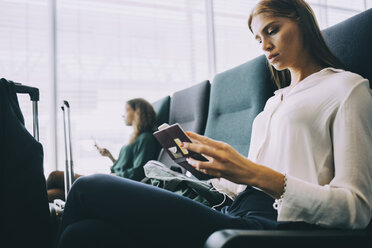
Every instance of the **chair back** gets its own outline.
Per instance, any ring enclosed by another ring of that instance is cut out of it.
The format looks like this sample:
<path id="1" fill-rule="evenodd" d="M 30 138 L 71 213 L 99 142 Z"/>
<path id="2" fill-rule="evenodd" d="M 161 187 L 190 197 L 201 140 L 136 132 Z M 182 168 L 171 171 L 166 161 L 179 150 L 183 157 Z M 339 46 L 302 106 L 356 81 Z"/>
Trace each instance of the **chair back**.
<path id="1" fill-rule="evenodd" d="M 370 87 L 372 88 L 372 15 L 372 8 L 371 8 L 344 21 L 328 28 L 323 31 L 323 35 L 329 48 L 341 62 L 345 65 L 347 70 L 354 72 L 368 79 L 370 83 Z"/>
<path id="2" fill-rule="evenodd" d="M 152 104 L 157 115 L 157 127 L 162 124 L 164 123 L 168 123 L 169 119 L 170 98 L 170 96 L 169 95 L 158 100 L 153 103 Z"/>
<path id="3" fill-rule="evenodd" d="M 211 86 L 211 91 L 208 116 L 205 135 L 211 138 L 225 142 L 233 146 L 242 155 L 247 156 L 249 149 L 252 125 L 253 121 L 257 114 L 261 112 L 268 98 L 272 96 L 276 88 L 275 84 L 271 79 L 266 59 L 263 55 L 256 58 L 239 66 L 216 75 Z"/>
<path id="4" fill-rule="evenodd" d="M 175 92 L 170 100 L 170 107 L 169 124 L 179 123 L 185 131 L 192 131 L 200 134 L 204 133 L 208 112 L 208 108 L 210 91 L 210 82 L 207 80 L 188 88 Z M 178 166 L 169 156 L 164 150 L 161 150 L 158 160 L 169 167 L 174 166 Z M 182 167 L 182 171 L 185 172 L 185 171 Z"/>

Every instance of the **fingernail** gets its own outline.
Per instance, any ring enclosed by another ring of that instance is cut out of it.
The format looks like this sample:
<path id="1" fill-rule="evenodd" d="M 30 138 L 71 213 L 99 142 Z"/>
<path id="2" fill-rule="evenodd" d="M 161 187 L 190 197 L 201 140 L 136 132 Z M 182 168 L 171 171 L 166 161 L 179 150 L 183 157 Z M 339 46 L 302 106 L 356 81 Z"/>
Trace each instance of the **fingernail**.
<path id="1" fill-rule="evenodd" d="M 180 147 L 184 147 L 184 143 L 183 141 L 180 145 Z"/>
<path id="2" fill-rule="evenodd" d="M 190 158 L 186 158 L 186 160 L 188 163 L 190 165 L 195 168 L 195 167 L 192 163 Z"/>
<path id="3" fill-rule="evenodd" d="M 184 132 L 188 135 L 191 133 L 188 131 Z"/>

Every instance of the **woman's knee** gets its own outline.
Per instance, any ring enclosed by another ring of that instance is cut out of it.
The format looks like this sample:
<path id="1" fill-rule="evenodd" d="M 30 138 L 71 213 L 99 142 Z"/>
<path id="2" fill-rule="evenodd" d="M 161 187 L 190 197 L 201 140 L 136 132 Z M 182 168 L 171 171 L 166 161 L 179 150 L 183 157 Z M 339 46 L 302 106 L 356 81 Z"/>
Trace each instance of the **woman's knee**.
<path id="1" fill-rule="evenodd" d="M 114 196 L 119 190 L 121 194 L 129 185 L 133 181 L 127 179 L 115 176 L 104 174 L 93 174 L 95 175 L 83 176 L 78 178 L 73 184 L 68 194 L 77 195 L 84 195 L 89 198 L 90 197 L 97 197 L 98 195 L 102 195 L 102 197 L 109 197 Z M 137 183 L 139 182 L 134 182 Z"/>
<path id="2" fill-rule="evenodd" d="M 100 180 L 96 180 L 99 179 L 103 176 L 107 176 L 103 174 L 93 174 L 95 175 L 82 176 L 78 177 L 74 182 L 72 186 L 78 187 L 82 187 L 79 185 L 84 185 L 99 181 Z"/>
<path id="3" fill-rule="evenodd" d="M 83 176 L 82 176 L 76 179 L 72 185 L 70 192 L 83 190 L 85 188 L 91 189 L 104 182 L 107 177 L 111 177 L 109 175 L 99 174 L 93 174 L 95 175 Z"/>

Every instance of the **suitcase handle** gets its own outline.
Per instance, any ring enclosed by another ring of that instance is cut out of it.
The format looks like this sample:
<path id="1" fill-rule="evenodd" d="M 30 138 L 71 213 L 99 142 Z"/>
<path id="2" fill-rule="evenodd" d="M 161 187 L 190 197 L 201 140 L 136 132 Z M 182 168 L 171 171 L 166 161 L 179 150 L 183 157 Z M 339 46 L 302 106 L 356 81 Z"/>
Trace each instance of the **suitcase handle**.
<path id="1" fill-rule="evenodd" d="M 19 83 L 13 82 L 15 86 L 15 89 L 17 93 L 25 94 L 29 94 L 30 96 L 31 101 L 39 101 L 39 89 L 37 88 L 24 85 L 23 85 Z"/>
<path id="2" fill-rule="evenodd" d="M 65 142 L 65 154 L 66 158 L 65 175 L 64 179 L 65 181 L 65 199 L 67 199 L 67 196 L 69 192 L 74 181 L 74 168 L 72 156 L 71 134 L 70 110 L 70 105 L 68 101 L 64 100 L 63 102 L 63 106 L 61 106 L 63 113 L 64 134 Z"/>

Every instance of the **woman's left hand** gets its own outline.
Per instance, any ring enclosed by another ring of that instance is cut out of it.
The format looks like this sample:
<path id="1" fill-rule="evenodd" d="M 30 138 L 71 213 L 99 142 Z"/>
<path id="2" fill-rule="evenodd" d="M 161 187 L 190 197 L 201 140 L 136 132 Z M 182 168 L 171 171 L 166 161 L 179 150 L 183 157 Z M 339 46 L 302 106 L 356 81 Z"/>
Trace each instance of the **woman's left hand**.
<path id="1" fill-rule="evenodd" d="M 213 176 L 225 178 L 233 182 L 243 184 L 254 185 L 257 171 L 258 165 L 252 162 L 240 154 L 233 148 L 229 144 L 211 139 L 201 135 L 191 132 L 186 132 L 189 137 L 193 140 L 193 143 L 184 142 L 183 147 L 191 151 L 202 154 L 207 157 L 209 161 L 205 162 L 196 160 L 191 158 L 187 159 L 188 163 L 200 171 Z"/>

